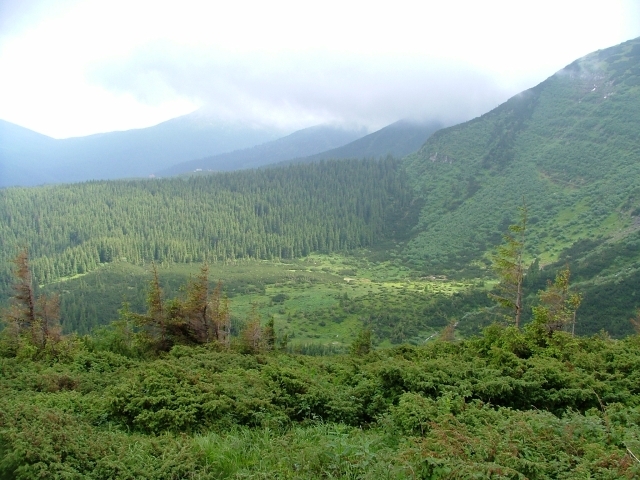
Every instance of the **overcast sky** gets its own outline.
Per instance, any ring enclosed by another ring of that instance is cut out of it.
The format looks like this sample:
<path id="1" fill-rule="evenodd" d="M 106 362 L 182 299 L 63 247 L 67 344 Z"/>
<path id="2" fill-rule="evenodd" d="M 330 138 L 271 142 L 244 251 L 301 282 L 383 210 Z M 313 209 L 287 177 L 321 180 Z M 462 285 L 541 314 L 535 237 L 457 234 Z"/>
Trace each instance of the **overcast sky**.
<path id="1" fill-rule="evenodd" d="M 57 138 L 149 126 L 202 107 L 216 119 L 274 125 L 290 130 L 327 122 L 343 122 L 375 129 L 402 118 L 428 118 L 453 123 L 482 114 L 521 90 L 532 87 L 577 58 L 594 51 L 640 36 L 640 1 L 576 1 L 390 1 L 381 3 L 338 1 L 270 1 L 54 0 L 0 0 L 0 118 Z"/>

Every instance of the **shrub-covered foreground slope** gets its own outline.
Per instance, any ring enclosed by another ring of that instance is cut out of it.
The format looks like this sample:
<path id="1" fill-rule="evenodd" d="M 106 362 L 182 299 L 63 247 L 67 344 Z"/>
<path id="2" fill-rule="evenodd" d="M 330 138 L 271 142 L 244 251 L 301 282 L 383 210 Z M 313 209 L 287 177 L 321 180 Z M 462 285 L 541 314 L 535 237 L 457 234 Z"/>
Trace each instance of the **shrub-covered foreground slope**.
<path id="1" fill-rule="evenodd" d="M 214 347 L 177 347 L 158 359 L 126 357 L 109 349 L 106 336 L 83 340 L 53 363 L 20 358 L 0 358 L 0 478 L 253 478 L 530 478 L 636 478 L 640 473 L 640 346 L 637 335 L 617 342 L 606 337 L 572 338 L 562 332 L 542 339 L 533 332 L 491 327 L 480 337 L 457 343 L 435 342 L 425 347 L 400 347 L 359 356 L 309 357 L 272 353 L 245 355 Z"/>

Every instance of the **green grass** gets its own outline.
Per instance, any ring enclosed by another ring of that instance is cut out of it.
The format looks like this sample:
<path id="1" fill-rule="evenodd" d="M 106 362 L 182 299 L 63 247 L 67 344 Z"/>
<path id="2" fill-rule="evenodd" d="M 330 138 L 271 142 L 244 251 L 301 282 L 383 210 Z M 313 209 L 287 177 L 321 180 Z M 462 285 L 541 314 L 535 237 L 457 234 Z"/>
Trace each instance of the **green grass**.
<path id="1" fill-rule="evenodd" d="M 221 281 L 230 301 L 232 320 L 239 329 L 255 307 L 264 322 L 272 315 L 279 337 L 287 335 L 292 348 L 301 345 L 318 344 L 344 351 L 364 325 L 373 326 L 379 343 L 388 345 L 393 322 L 404 321 L 412 323 L 410 335 L 398 337 L 395 341 L 408 340 L 417 343 L 438 331 L 444 321 L 424 318 L 415 306 L 424 307 L 435 299 L 449 298 L 472 289 L 479 282 L 452 280 L 445 277 L 423 276 L 396 261 L 370 261 L 366 251 L 350 255 L 327 255 L 315 254 L 302 259 L 283 261 L 264 261 L 252 260 L 220 262 L 209 265 L 211 285 Z M 136 266 L 122 261 L 103 266 L 95 271 L 80 277 L 70 278 L 45 286 L 43 291 L 60 293 L 62 300 L 62 321 L 65 332 L 86 333 L 95 327 L 115 320 L 123 302 L 128 302 L 132 311 L 143 312 L 150 275 L 150 266 Z M 181 287 L 199 272 L 200 264 L 168 264 L 159 265 L 160 279 L 167 299 L 181 295 Z M 387 307 L 396 316 L 391 325 L 377 327 L 371 317 L 382 314 Z"/>
<path id="2" fill-rule="evenodd" d="M 288 335 L 291 345 L 318 343 L 339 348 L 346 348 L 363 327 L 362 317 L 374 309 L 382 310 L 385 306 L 402 309 L 403 295 L 409 293 L 413 296 L 426 298 L 436 295 L 450 295 L 471 288 L 471 283 L 452 282 L 442 279 L 418 279 L 415 272 L 392 262 L 371 262 L 355 257 L 314 255 L 298 262 L 285 265 L 290 274 L 286 281 L 266 284 L 264 293 L 239 294 L 233 297 L 233 314 L 241 318 L 246 318 L 255 304 L 263 318 L 274 317 L 276 329 L 281 335 Z M 345 298 L 360 302 L 359 307 L 353 312 L 340 305 Z M 432 327 L 418 328 L 418 335 L 429 336 L 435 331 Z M 383 335 L 381 341 L 389 340 Z M 407 310 L 407 315 L 414 314 Z"/>

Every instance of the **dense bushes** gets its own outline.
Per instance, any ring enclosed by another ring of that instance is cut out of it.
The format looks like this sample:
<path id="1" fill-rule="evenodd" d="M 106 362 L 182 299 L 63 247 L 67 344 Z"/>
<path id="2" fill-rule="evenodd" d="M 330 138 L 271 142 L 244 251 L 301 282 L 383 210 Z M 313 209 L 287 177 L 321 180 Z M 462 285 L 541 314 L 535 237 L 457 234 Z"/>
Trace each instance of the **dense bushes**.
<path id="1" fill-rule="evenodd" d="M 0 359 L 0 478 L 33 478 L 46 471 L 55 476 L 99 478 L 243 478 L 251 474 L 261 478 L 381 478 L 382 472 L 389 478 L 468 478 L 471 474 L 501 478 L 629 478 L 640 473 L 640 464 L 629 453 L 640 451 L 640 342 L 637 336 L 616 342 L 604 336 L 576 338 L 555 332 L 542 347 L 529 331 L 490 327 L 482 336 L 458 343 L 437 342 L 421 347 L 402 346 L 358 356 L 309 357 L 274 352 L 252 356 L 209 346 L 177 346 L 159 358 L 129 358 L 89 342 L 64 363 L 11 358 Z"/>

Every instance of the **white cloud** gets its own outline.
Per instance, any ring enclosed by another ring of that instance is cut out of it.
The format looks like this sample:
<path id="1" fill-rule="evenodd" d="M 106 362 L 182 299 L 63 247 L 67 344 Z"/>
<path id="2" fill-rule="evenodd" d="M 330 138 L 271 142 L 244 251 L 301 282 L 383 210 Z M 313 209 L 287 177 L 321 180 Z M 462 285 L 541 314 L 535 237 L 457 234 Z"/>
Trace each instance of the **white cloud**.
<path id="1" fill-rule="evenodd" d="M 244 118 L 299 127 L 326 120 L 352 121 L 375 126 L 401 117 L 432 115 L 451 121 L 482 113 L 510 95 L 536 84 L 577 57 L 640 35 L 640 10 L 633 0 L 612 1 L 603 6 L 581 1 L 548 2 L 479 1 L 419 2 L 400 0 L 385 4 L 328 0 L 316 3 L 284 1 L 256 2 L 224 2 L 125 0 L 47 0 L 22 2 L 11 0 L 0 6 L 0 72 L 0 117 L 57 137 L 149 125 L 192 110 L 205 103 L 224 118 Z"/>

